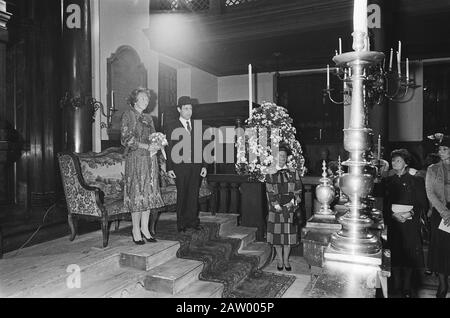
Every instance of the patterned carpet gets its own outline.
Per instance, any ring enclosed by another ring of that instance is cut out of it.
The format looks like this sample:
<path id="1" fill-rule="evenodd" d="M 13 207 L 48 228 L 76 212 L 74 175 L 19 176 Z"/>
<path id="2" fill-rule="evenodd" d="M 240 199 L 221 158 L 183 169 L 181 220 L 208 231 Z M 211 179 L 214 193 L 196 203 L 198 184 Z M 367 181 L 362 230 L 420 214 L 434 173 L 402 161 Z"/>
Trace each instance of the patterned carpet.
<path id="1" fill-rule="evenodd" d="M 215 223 L 202 223 L 203 229 L 200 231 L 189 230 L 184 233 L 178 233 L 175 221 L 160 220 L 157 225 L 156 239 L 179 241 L 181 246 L 177 253 L 177 257 L 185 259 L 189 259 L 201 261 L 205 264 L 203 270 L 199 276 L 200 280 L 224 283 L 224 291 L 222 297 L 227 298 L 280 298 L 295 280 L 294 276 L 283 275 L 264 272 L 257 269 L 260 260 L 255 256 L 249 256 L 241 255 L 237 253 L 240 243 L 240 239 L 224 238 L 219 237 L 219 224 Z M 122 229 L 118 232 L 129 235 L 129 230 Z"/>

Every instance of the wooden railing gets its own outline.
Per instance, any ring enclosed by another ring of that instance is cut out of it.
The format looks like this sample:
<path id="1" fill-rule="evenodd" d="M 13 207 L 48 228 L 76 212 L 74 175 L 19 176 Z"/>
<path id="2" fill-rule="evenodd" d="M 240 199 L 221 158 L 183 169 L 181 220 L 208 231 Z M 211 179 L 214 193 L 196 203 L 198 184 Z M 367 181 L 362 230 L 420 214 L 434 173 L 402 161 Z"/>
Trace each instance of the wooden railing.
<path id="1" fill-rule="evenodd" d="M 242 184 L 255 184 L 254 182 L 250 182 L 246 176 L 233 175 L 229 174 L 210 174 L 208 177 L 208 183 L 213 191 L 213 195 L 210 201 L 210 209 L 212 213 L 234 213 L 239 214 L 241 213 L 242 193 Z M 301 178 L 304 186 L 303 199 L 304 199 L 306 212 L 308 217 L 313 214 L 314 205 L 313 203 L 315 196 L 314 192 L 316 187 L 320 182 L 320 177 L 312 176 L 306 176 Z"/>
<path id="2" fill-rule="evenodd" d="M 239 214 L 239 221 L 242 226 L 258 227 L 257 239 L 262 239 L 265 229 L 267 210 L 267 202 L 264 183 L 254 182 L 249 181 L 248 177 L 230 174 L 209 174 L 207 180 L 212 190 L 213 194 L 209 202 L 209 209 L 213 214 L 220 213 L 230 213 Z M 302 178 L 304 188 L 303 195 L 303 199 L 305 211 L 304 220 L 306 221 L 314 212 L 314 193 L 316 185 L 319 184 L 320 177 L 315 177 L 307 176 Z"/>
<path id="3" fill-rule="evenodd" d="M 241 210 L 240 204 L 241 202 L 241 196 L 240 189 L 242 184 L 248 182 L 248 178 L 244 176 L 224 174 L 214 174 L 208 176 L 208 182 L 213 192 L 213 198 L 211 201 L 211 212 L 215 214 L 216 213 L 233 213 L 240 214 Z"/>

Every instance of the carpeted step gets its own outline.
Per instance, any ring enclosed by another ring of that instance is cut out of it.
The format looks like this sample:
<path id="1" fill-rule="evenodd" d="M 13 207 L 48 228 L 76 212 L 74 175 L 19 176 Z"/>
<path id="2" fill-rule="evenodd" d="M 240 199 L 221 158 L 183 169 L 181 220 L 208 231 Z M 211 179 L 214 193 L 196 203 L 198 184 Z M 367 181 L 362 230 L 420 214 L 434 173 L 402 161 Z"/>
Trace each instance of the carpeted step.
<path id="1" fill-rule="evenodd" d="M 239 252 L 241 254 L 249 256 L 255 256 L 259 258 L 259 264 L 258 269 L 260 269 L 267 264 L 268 261 L 272 254 L 272 246 L 269 244 L 265 242 L 252 242 Z"/>
<path id="2" fill-rule="evenodd" d="M 200 215 L 200 222 L 202 223 L 211 222 L 220 224 L 219 235 L 222 236 L 222 234 L 227 232 L 232 228 L 237 226 L 238 224 L 238 219 L 239 215 L 235 214 L 217 213 L 214 215 L 208 212 L 201 212 Z"/>
<path id="3" fill-rule="evenodd" d="M 199 275 L 203 268 L 203 263 L 199 261 L 193 260 L 175 258 L 163 264 L 148 271 L 144 283 L 145 289 L 152 291 L 174 295 L 184 289 L 184 288 L 198 279 Z"/>
<path id="4" fill-rule="evenodd" d="M 212 218 L 204 215 L 201 230 L 189 230 L 183 233 L 177 232 L 176 216 L 167 217 L 158 221 L 156 233 L 157 239 L 178 240 L 181 246 L 176 256 L 183 260 L 196 260 L 205 264 L 199 276 L 200 280 L 223 283 L 223 297 L 279 297 L 292 282 L 290 277 L 262 273 L 258 268 L 260 260 L 257 256 L 241 254 L 238 252 L 255 241 L 256 228 L 239 227 L 235 225 L 231 226 L 225 231 L 225 236 L 219 236 L 220 228 L 230 221 L 214 222 Z M 213 217 L 223 220 L 223 215 Z"/>
<path id="5" fill-rule="evenodd" d="M 239 216 L 238 214 L 233 214 L 217 213 L 214 215 L 209 212 L 200 212 L 199 215 L 200 220 L 200 224 L 205 223 L 215 223 L 220 225 L 220 230 L 219 234 L 222 234 L 222 232 L 226 231 L 233 227 L 237 226 L 237 220 Z M 162 213 L 159 217 L 159 221 L 176 221 L 177 219 L 176 213 Z"/>
<path id="6" fill-rule="evenodd" d="M 147 271 L 164 263 L 176 257 L 176 253 L 180 247 L 179 241 L 172 241 L 158 240 L 158 243 L 149 243 L 145 244 L 146 248 L 138 250 L 132 250 L 121 253 L 119 262 L 120 266 L 125 267 L 130 267 L 141 270 Z"/>
<path id="7" fill-rule="evenodd" d="M 231 228 L 230 228 L 221 235 L 222 237 L 236 239 L 240 240 L 241 242 L 240 246 L 238 250 L 239 253 L 249 244 L 255 241 L 257 228 L 250 227 L 246 227 L 236 226 Z"/>

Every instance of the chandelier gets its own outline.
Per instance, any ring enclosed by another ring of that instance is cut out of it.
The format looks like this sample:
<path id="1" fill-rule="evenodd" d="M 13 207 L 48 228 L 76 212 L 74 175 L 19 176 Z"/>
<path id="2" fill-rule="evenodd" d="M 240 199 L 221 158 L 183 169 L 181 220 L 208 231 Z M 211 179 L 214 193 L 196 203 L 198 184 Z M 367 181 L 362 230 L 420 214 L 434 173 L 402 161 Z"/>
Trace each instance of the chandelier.
<path id="1" fill-rule="evenodd" d="M 396 53 L 397 59 L 397 71 L 393 67 L 393 60 L 394 52 L 391 47 L 389 58 L 389 63 L 387 67 L 385 54 L 379 56 L 375 63 L 364 69 L 363 78 L 365 105 L 371 105 L 380 104 L 387 100 L 399 103 L 407 102 L 413 97 L 414 93 L 413 89 L 420 87 L 410 75 L 410 62 L 408 58 L 402 63 L 401 51 L 402 47 L 401 40 L 398 43 L 398 49 Z M 352 80 L 352 68 L 347 66 L 345 63 L 337 66 L 335 74 L 343 84 L 343 101 L 337 101 L 331 96 L 334 89 L 330 87 L 330 68 L 327 64 L 327 86 L 323 91 L 324 97 L 329 99 L 334 104 L 351 104 Z M 339 54 L 337 50 L 335 56 L 342 55 L 342 41 L 339 37 Z M 368 37 L 366 39 L 365 50 L 370 52 L 370 41 Z M 405 73 L 401 68 L 403 63 L 404 67 Z"/>

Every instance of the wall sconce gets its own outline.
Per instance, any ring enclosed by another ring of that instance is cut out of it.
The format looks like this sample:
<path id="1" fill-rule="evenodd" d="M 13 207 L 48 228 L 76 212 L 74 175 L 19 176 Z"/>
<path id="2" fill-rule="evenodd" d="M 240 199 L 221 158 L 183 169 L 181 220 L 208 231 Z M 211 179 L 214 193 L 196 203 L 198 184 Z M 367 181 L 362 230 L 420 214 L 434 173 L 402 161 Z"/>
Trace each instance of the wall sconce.
<path id="1" fill-rule="evenodd" d="M 95 119 L 96 114 L 99 109 L 105 118 L 106 116 L 106 124 L 105 122 L 101 122 L 100 127 L 109 129 L 112 125 L 112 118 L 117 111 L 118 111 L 115 106 L 114 99 L 114 92 L 112 89 L 111 94 L 111 105 L 107 110 L 105 114 L 105 106 L 101 102 L 94 99 L 91 99 L 91 103 L 92 105 L 94 110 L 94 114 L 93 118 Z"/>

